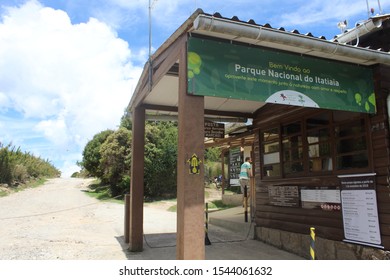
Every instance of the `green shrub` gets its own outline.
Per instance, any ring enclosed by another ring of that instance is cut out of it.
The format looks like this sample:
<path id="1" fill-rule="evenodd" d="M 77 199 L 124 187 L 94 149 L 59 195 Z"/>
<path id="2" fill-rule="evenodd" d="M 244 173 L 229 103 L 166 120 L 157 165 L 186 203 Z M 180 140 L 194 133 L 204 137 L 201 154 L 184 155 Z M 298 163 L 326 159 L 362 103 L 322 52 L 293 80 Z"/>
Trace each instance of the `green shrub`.
<path id="1" fill-rule="evenodd" d="M 18 181 L 21 182 L 25 182 L 28 178 L 29 176 L 27 168 L 24 165 L 20 164 L 16 164 L 13 169 L 13 179 Z"/>
<path id="2" fill-rule="evenodd" d="M 31 154 L 27 152 L 22 152 L 20 148 L 16 148 L 10 144 L 4 147 L 0 142 L 0 184 L 12 184 L 13 182 L 24 183 L 30 178 L 37 178 L 46 177 L 51 178 L 60 176 L 60 171 L 53 166 L 48 160 L 44 160 Z"/>

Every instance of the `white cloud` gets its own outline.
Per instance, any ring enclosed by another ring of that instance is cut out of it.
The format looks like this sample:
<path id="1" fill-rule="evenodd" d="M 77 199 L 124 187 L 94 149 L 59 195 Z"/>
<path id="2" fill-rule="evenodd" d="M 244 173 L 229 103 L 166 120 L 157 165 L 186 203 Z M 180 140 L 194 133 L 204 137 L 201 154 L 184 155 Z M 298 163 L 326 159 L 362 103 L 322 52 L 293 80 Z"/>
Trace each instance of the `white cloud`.
<path id="1" fill-rule="evenodd" d="M 0 112 L 12 110 L 22 113 L 25 120 L 34 120 L 34 125 L 29 128 L 33 134 L 40 133 L 57 149 L 69 149 L 80 152 L 86 143 L 95 134 L 108 128 L 115 128 L 119 123 L 124 110 L 130 99 L 142 69 L 132 64 L 133 56 L 127 42 L 117 37 L 116 33 L 106 24 L 92 18 L 87 23 L 72 24 L 68 15 L 63 11 L 45 7 L 36 1 L 30 1 L 18 8 L 7 8 L 0 22 Z M 11 126 L 6 133 L 9 138 L 14 134 Z M 26 138 L 30 132 L 25 131 Z"/>
<path id="2" fill-rule="evenodd" d="M 8 98 L 4 92 L 0 92 L 0 111 L 2 107 L 4 108 L 9 106 L 9 100 Z"/>
<path id="3" fill-rule="evenodd" d="M 80 170 L 80 167 L 72 160 L 70 161 L 65 161 L 62 168 L 62 177 L 66 177 L 65 178 L 69 177 L 74 173 Z"/>
<path id="4" fill-rule="evenodd" d="M 39 122 L 36 126 L 36 128 L 38 132 L 42 132 L 45 137 L 45 138 L 59 146 L 64 147 L 66 148 L 69 142 L 71 142 L 71 135 L 68 135 L 67 130 L 67 125 L 64 117 L 60 115 L 57 119 L 53 120 L 44 120 Z"/>
<path id="5" fill-rule="evenodd" d="M 143 28 L 147 34 L 149 2 L 153 3 L 152 18 L 154 35 L 158 33 L 165 39 L 157 38 L 154 42 L 162 42 L 170 36 L 197 8 L 201 8 L 206 13 L 212 14 L 219 11 L 224 17 L 238 16 L 242 20 L 254 19 L 259 24 L 269 23 L 275 28 L 284 27 L 288 30 L 296 29 L 304 29 L 304 32 L 320 32 L 320 35 L 327 35 L 331 37 L 338 33 L 337 24 L 340 20 L 348 19 L 352 28 L 357 21 L 367 18 L 367 7 L 365 1 L 335 0 L 328 1 L 316 0 L 311 1 L 301 0 L 283 0 L 279 1 L 265 0 L 258 2 L 251 0 L 227 0 L 223 1 L 187 0 L 130 0 L 95 0 L 93 15 L 103 21 L 119 30 L 127 29 L 131 31 L 136 25 L 138 29 Z M 381 5 L 384 12 L 389 12 L 390 4 L 383 0 Z M 378 1 L 369 1 L 369 5 L 379 12 Z"/>
<path id="6" fill-rule="evenodd" d="M 305 4 L 301 4 L 298 8 L 293 11 L 285 12 L 279 15 L 281 27 L 285 25 L 300 27 L 304 26 L 309 29 L 311 24 L 317 24 L 321 23 L 325 26 L 329 24 L 334 24 L 336 27 L 337 20 L 343 20 L 346 18 L 350 18 L 360 13 L 362 17 L 366 15 L 363 13 L 367 8 L 360 2 L 354 2 L 342 0 L 334 1 L 328 1 L 317 0 L 309 2 L 305 1 Z"/>
<path id="7" fill-rule="evenodd" d="M 242 21 L 254 20 L 259 24 L 269 23 L 276 28 L 283 27 L 288 30 L 297 29 L 303 33 L 311 32 L 317 35 L 325 35 L 330 38 L 339 33 L 337 22 L 346 19 L 350 20 L 352 28 L 356 20 L 364 19 L 366 15 L 366 6 L 364 2 L 353 2 L 346 0 L 321 1 L 317 0 L 311 1 L 298 0 L 292 1 L 283 0 L 277 2 L 277 9 L 275 9 L 276 1 L 264 0 L 260 4 L 250 0 L 235 1 L 237 0 L 214 1 L 192 0 L 152 0 L 153 5 L 152 14 L 152 43 L 154 48 L 158 48 L 197 8 L 201 8 L 206 13 L 212 14 L 218 11 L 224 17 L 238 16 Z M 138 39 L 146 44 L 148 37 L 148 0 L 136 0 L 132 1 L 122 0 L 106 0 L 104 5 L 95 5 L 92 14 L 100 20 L 115 28 L 121 33 Z M 95 0 L 102 4 L 102 0 Z"/>

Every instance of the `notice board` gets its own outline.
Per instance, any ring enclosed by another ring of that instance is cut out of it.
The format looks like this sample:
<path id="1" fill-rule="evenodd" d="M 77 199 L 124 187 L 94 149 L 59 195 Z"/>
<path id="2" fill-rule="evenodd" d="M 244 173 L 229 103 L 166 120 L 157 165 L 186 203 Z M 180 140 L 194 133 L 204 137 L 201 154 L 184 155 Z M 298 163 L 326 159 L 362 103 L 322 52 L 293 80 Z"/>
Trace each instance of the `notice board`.
<path id="1" fill-rule="evenodd" d="M 224 138 L 225 136 L 225 125 L 222 123 L 218 123 L 206 120 L 204 126 L 204 133 L 205 137 L 210 138 Z"/>
<path id="2" fill-rule="evenodd" d="M 295 207 L 299 207 L 300 205 L 299 194 L 299 190 L 298 186 L 268 186 L 269 204 L 275 206 Z"/>
<path id="3" fill-rule="evenodd" d="M 375 174 L 358 174 L 354 175 L 345 175 L 339 176 L 341 184 L 341 198 L 345 241 L 381 248 L 381 238 L 379 224 L 377 205 L 375 181 Z"/>
<path id="4" fill-rule="evenodd" d="M 241 168 L 241 164 L 243 163 L 242 157 L 242 153 L 239 146 L 238 148 L 233 148 L 229 150 L 229 171 L 230 181 L 230 185 L 239 185 L 239 176 Z"/>

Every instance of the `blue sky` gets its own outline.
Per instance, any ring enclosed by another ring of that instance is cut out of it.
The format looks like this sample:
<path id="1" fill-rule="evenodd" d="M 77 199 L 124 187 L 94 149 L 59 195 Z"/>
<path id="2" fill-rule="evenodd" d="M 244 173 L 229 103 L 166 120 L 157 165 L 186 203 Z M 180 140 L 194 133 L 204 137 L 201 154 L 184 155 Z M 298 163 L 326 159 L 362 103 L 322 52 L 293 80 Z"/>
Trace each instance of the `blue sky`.
<path id="1" fill-rule="evenodd" d="M 0 0 L 0 142 L 4 144 L 10 143 L 45 159 L 49 159 L 67 177 L 79 169 L 75 163 L 81 160 L 84 146 L 97 133 L 103 130 L 116 128 L 130 99 L 147 58 L 149 41 L 148 26 L 149 0 Z M 253 19 L 259 24 L 268 23 L 277 28 L 283 27 L 288 31 L 296 29 L 303 33 L 311 32 L 315 36 L 325 36 L 328 40 L 340 33 L 336 23 L 348 20 L 348 28 L 352 28 L 357 22 L 367 19 L 367 1 L 336 0 L 322 1 L 284 0 L 280 1 L 228 0 L 159 0 L 152 2 L 152 50 L 157 49 L 198 7 L 207 13 L 219 12 L 224 17 L 236 16 L 245 21 Z M 390 0 L 381 0 L 382 13 L 390 13 Z M 369 6 L 379 13 L 378 1 L 370 0 Z"/>

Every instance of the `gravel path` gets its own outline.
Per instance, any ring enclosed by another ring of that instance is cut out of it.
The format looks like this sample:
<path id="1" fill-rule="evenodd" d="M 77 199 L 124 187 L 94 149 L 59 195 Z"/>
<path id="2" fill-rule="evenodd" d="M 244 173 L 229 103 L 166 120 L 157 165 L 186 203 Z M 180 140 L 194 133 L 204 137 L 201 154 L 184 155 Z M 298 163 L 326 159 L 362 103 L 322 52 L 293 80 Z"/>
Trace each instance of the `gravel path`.
<path id="1" fill-rule="evenodd" d="M 87 195 L 83 191 L 87 190 L 91 179 L 69 179 L 59 178 L 50 180 L 44 185 L 37 188 L 32 188 L 0 198 L 0 260 L 159 260 L 174 260 L 176 256 L 176 213 L 167 210 L 175 201 L 168 201 L 156 203 L 146 203 L 144 209 L 144 252 L 128 252 L 128 244 L 124 244 L 124 204 L 100 201 Z M 247 234 L 238 237 L 237 233 L 213 225 L 209 230 L 209 236 L 214 246 L 206 246 L 206 259 L 301 259 L 301 258 L 251 239 L 242 240 Z M 210 189 L 207 201 L 220 198 L 220 191 L 214 191 Z"/>
<path id="2" fill-rule="evenodd" d="M 91 179 L 57 178 L 49 180 L 44 186 L 28 189 L 0 198 L 0 260 L 121 260 L 138 258 L 127 250 L 128 244 L 124 244 L 124 204 L 100 201 L 87 195 L 83 191 L 88 189 Z M 176 204 L 175 200 L 152 203 L 145 203 L 144 212 L 144 234 L 171 233 L 176 233 L 176 213 L 167 211 L 169 207 Z M 220 199 L 220 191 L 208 190 L 209 194 L 208 200 Z M 174 245 L 174 241 L 170 240 L 169 244 Z"/>
<path id="3" fill-rule="evenodd" d="M 117 260 L 126 259 L 123 242 L 124 204 L 102 202 L 88 196 L 83 192 L 92 180 L 86 179 L 70 179 L 59 178 L 49 180 L 44 186 L 29 189 L 0 198 L 0 260 L 51 260 L 55 259 L 66 260 Z"/>

